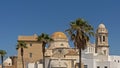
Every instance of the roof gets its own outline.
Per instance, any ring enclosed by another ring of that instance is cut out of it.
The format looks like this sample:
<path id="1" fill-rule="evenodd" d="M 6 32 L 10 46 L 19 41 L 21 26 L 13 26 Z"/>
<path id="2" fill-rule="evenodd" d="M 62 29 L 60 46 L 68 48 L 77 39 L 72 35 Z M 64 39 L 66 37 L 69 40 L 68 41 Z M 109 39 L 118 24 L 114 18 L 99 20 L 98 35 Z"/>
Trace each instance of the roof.
<path id="1" fill-rule="evenodd" d="M 101 24 L 97 27 L 100 28 L 105 28 L 105 25 L 103 24 Z"/>
<path id="2" fill-rule="evenodd" d="M 76 51 L 74 50 L 69 50 L 67 54 L 65 55 L 78 55 Z"/>
<path id="3" fill-rule="evenodd" d="M 12 61 L 9 56 L 4 62 L 5 63 L 12 63 Z"/>
<path id="4" fill-rule="evenodd" d="M 56 32 L 52 34 L 51 37 L 51 38 L 56 39 L 67 39 L 67 36 L 62 32 Z"/>
<path id="5" fill-rule="evenodd" d="M 18 41 L 37 41 L 37 35 L 36 34 L 32 36 L 18 36 Z"/>

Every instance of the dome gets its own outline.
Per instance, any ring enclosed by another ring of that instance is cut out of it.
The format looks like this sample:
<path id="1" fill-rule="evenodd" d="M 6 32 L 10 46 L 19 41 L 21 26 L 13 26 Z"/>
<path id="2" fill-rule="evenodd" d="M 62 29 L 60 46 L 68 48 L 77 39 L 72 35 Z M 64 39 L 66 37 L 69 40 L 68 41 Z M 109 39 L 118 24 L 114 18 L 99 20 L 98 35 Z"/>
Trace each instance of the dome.
<path id="1" fill-rule="evenodd" d="M 12 65 L 12 61 L 9 57 L 3 62 L 4 66 L 11 66 Z"/>
<path id="2" fill-rule="evenodd" d="M 56 32 L 52 34 L 51 38 L 56 39 L 67 39 L 67 36 L 62 32 Z"/>
<path id="3" fill-rule="evenodd" d="M 3 62 L 6 63 L 11 63 L 12 61 L 9 57 Z"/>
<path id="4" fill-rule="evenodd" d="M 104 24 L 100 24 L 98 28 L 105 28 L 105 25 Z"/>

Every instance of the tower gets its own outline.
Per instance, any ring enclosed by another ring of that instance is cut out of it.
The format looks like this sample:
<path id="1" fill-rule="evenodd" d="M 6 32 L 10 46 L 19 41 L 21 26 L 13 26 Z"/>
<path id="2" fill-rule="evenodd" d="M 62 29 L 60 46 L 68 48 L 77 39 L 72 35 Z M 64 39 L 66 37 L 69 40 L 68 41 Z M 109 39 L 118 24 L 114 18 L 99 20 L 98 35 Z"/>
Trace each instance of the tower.
<path id="1" fill-rule="evenodd" d="M 25 49 L 24 50 L 23 57 L 24 61 L 24 65 L 25 67 L 23 68 L 26 68 L 27 67 L 29 63 L 33 63 L 37 62 L 35 63 L 39 62 L 42 63 L 43 56 L 41 55 L 43 55 L 42 50 L 42 43 L 38 42 L 37 39 L 38 36 L 35 34 L 36 35 L 28 36 L 18 36 L 18 42 L 21 42 L 22 41 L 26 43 L 27 48 Z M 20 49 L 18 49 L 18 53 L 17 62 L 17 68 L 22 68 L 22 62 L 21 53 Z"/>
<path id="2" fill-rule="evenodd" d="M 96 49 L 95 47 L 96 53 L 104 55 L 109 55 L 109 51 L 108 38 L 108 31 L 105 26 L 104 24 L 100 24 L 98 27 L 98 28 L 96 32 Z"/>

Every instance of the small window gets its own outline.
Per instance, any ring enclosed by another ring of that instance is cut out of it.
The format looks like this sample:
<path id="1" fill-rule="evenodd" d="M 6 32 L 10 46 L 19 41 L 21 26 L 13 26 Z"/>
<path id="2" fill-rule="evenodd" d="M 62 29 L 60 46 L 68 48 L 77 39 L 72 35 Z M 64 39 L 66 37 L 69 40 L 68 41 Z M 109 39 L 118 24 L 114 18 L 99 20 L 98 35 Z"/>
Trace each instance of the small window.
<path id="1" fill-rule="evenodd" d="M 100 66 L 97 66 L 97 68 L 100 68 Z"/>
<path id="2" fill-rule="evenodd" d="M 57 51 L 60 53 L 62 53 L 62 50 L 60 49 Z"/>
<path id="3" fill-rule="evenodd" d="M 32 53 L 29 53 L 29 57 L 32 58 Z"/>
<path id="4" fill-rule="evenodd" d="M 64 44 L 61 44 L 61 46 L 64 46 Z"/>
<path id="5" fill-rule="evenodd" d="M 10 63 L 9 64 L 10 66 Z"/>
<path id="6" fill-rule="evenodd" d="M 106 50 L 104 50 L 104 54 L 106 55 Z"/>
<path id="7" fill-rule="evenodd" d="M 32 43 L 30 43 L 30 46 L 32 46 Z"/>
<path id="8" fill-rule="evenodd" d="M 120 62 L 118 59 L 118 64 Z"/>
<path id="9" fill-rule="evenodd" d="M 113 61 L 116 62 L 116 60 Z"/>
<path id="10" fill-rule="evenodd" d="M 88 68 L 88 66 L 86 65 L 84 65 L 84 68 Z"/>
<path id="11" fill-rule="evenodd" d="M 107 68 L 107 66 L 103 67 L 106 68 Z"/>
<path id="12" fill-rule="evenodd" d="M 105 42 L 105 36 L 103 36 L 103 42 Z"/>

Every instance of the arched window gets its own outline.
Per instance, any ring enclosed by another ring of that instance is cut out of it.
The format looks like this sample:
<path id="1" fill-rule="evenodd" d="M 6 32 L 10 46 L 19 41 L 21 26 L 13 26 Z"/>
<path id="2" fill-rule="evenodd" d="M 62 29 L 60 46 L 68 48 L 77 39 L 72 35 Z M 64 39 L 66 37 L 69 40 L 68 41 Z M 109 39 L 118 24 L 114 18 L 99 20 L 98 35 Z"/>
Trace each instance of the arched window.
<path id="1" fill-rule="evenodd" d="M 106 54 L 106 50 L 104 50 L 104 54 Z"/>
<path id="2" fill-rule="evenodd" d="M 11 65 L 10 62 L 9 65 Z"/>
<path id="3" fill-rule="evenodd" d="M 105 36 L 103 36 L 103 42 L 105 42 Z"/>

